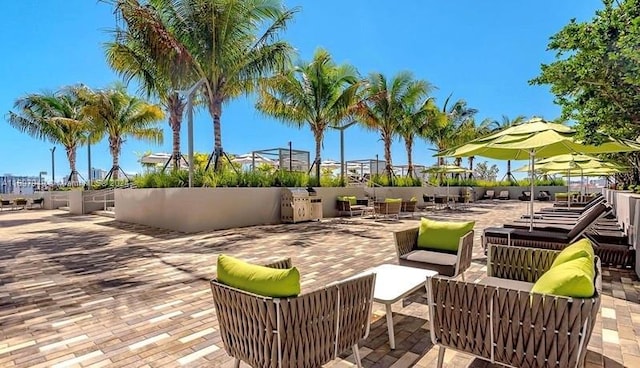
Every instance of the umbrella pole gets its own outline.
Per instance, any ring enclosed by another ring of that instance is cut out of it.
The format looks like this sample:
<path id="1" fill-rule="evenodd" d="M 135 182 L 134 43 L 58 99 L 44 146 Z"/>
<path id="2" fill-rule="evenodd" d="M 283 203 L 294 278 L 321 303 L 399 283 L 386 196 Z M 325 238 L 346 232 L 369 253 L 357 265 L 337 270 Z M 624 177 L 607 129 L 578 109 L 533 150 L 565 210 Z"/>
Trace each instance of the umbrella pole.
<path id="1" fill-rule="evenodd" d="M 535 153 L 532 149 L 530 152 L 531 170 L 531 183 L 530 204 L 530 225 L 529 232 L 533 231 L 534 219 L 534 177 L 535 169 L 534 164 Z"/>
<path id="2" fill-rule="evenodd" d="M 570 186 L 571 172 L 569 168 L 568 172 L 568 176 L 567 191 L 567 208 L 569 208 L 571 207 L 570 202 Z"/>

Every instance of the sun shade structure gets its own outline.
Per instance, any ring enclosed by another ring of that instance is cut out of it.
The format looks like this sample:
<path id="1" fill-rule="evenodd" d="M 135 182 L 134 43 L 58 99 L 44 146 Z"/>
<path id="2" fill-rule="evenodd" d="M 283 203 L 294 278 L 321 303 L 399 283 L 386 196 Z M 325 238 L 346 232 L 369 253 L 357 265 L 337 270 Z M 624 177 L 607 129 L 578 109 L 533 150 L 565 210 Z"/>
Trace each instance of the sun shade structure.
<path id="1" fill-rule="evenodd" d="M 524 124 L 511 127 L 493 134 L 473 140 L 463 145 L 440 153 L 435 156 L 462 157 L 477 156 L 505 160 L 520 160 L 529 159 L 531 163 L 531 178 L 535 170 L 535 159 L 575 153 L 588 154 L 635 151 L 640 150 L 640 143 L 629 140 L 612 138 L 607 136 L 600 145 L 587 145 L 576 139 L 576 131 L 568 126 L 548 122 L 539 118 L 535 118 Z M 533 231 L 533 196 L 531 196 L 530 207 L 530 231 Z M 531 192 L 534 193 L 534 180 L 531 180 Z"/>

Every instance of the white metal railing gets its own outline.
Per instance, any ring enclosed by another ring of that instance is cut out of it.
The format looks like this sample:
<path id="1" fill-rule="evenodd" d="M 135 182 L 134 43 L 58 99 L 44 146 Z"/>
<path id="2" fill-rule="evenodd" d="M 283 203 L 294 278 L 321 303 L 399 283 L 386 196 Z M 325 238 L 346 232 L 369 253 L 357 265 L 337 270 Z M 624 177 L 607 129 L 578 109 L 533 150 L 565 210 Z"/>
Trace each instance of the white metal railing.
<path id="1" fill-rule="evenodd" d="M 108 204 L 112 204 L 112 208 L 115 204 L 115 197 L 113 188 L 109 188 L 105 189 L 88 191 L 83 192 L 83 203 L 103 203 L 103 210 L 106 211 L 108 206 Z"/>

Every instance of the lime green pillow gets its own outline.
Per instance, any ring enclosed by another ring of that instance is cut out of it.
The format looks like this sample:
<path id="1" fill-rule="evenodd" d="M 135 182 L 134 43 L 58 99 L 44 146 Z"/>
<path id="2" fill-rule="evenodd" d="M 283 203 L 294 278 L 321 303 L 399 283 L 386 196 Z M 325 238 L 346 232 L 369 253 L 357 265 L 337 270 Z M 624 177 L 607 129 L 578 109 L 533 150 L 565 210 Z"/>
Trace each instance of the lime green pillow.
<path id="1" fill-rule="evenodd" d="M 288 269 L 277 269 L 251 264 L 227 255 L 222 254 L 218 256 L 217 265 L 217 278 L 220 282 L 232 287 L 256 294 L 271 297 L 290 297 L 300 295 L 300 276 L 299 271 L 295 267 Z"/>
<path id="2" fill-rule="evenodd" d="M 587 298 L 593 296 L 595 291 L 594 282 L 595 273 L 593 260 L 586 257 L 579 257 L 551 268 L 540 277 L 533 286 L 531 291 L 537 293 L 571 297 Z"/>
<path id="3" fill-rule="evenodd" d="M 417 202 L 417 198 L 414 196 L 412 197 L 411 197 L 409 201 L 412 202 Z"/>
<path id="4" fill-rule="evenodd" d="M 595 256 L 592 244 L 589 240 L 585 238 L 578 241 L 568 246 L 561 251 L 556 257 L 551 267 L 552 268 L 564 263 L 580 257 L 588 257 L 593 263 L 594 256 Z"/>
<path id="5" fill-rule="evenodd" d="M 350 203 L 350 205 L 356 205 L 357 203 L 357 197 L 355 196 L 349 196 L 345 198 L 347 198 L 347 199 Z"/>
<path id="6" fill-rule="evenodd" d="M 402 202 L 402 198 L 385 198 L 385 202 L 388 203 L 393 203 Z"/>
<path id="7" fill-rule="evenodd" d="M 444 250 L 446 251 L 457 252 L 459 244 L 460 238 L 473 229 L 476 221 L 464 222 L 447 222 L 430 220 L 422 217 L 419 229 L 417 244 L 418 248 Z"/>

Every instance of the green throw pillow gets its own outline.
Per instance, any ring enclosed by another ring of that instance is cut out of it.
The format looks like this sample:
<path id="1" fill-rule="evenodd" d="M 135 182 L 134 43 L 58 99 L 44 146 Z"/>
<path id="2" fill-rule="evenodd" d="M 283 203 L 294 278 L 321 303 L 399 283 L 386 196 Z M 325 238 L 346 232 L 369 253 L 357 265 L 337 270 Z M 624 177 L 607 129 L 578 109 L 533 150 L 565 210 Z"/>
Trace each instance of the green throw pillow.
<path id="1" fill-rule="evenodd" d="M 385 202 L 388 203 L 393 203 L 402 202 L 402 198 L 385 198 Z"/>
<path id="2" fill-rule="evenodd" d="M 531 291 L 537 293 L 571 297 L 587 298 L 593 296 L 595 291 L 594 282 L 595 273 L 593 260 L 586 257 L 581 257 L 563 263 L 551 268 L 540 277 L 533 286 Z"/>
<path id="3" fill-rule="evenodd" d="M 588 257 L 593 263 L 594 255 L 595 257 L 593 247 L 590 241 L 585 238 L 570 245 L 563 249 L 556 257 L 551 267 L 552 268 L 564 263 L 580 257 Z"/>
<path id="4" fill-rule="evenodd" d="M 417 244 L 418 248 L 444 250 L 446 251 L 457 252 L 459 244 L 460 238 L 473 229 L 476 221 L 464 222 L 447 222 L 430 220 L 422 217 L 419 229 Z"/>
<path id="5" fill-rule="evenodd" d="M 300 295 L 300 276 L 299 271 L 295 267 L 288 269 L 277 269 L 251 264 L 243 261 L 239 259 L 221 254 L 218 256 L 217 267 L 217 278 L 220 282 L 232 287 L 256 294 L 271 297 L 290 297 Z"/>
<path id="6" fill-rule="evenodd" d="M 409 201 L 412 202 L 417 202 L 417 198 L 414 196 L 412 197 L 411 197 Z"/>
<path id="7" fill-rule="evenodd" d="M 350 205 L 356 205 L 357 203 L 357 197 L 355 196 L 349 196 L 345 198 L 347 198 L 347 199 L 350 203 Z"/>

